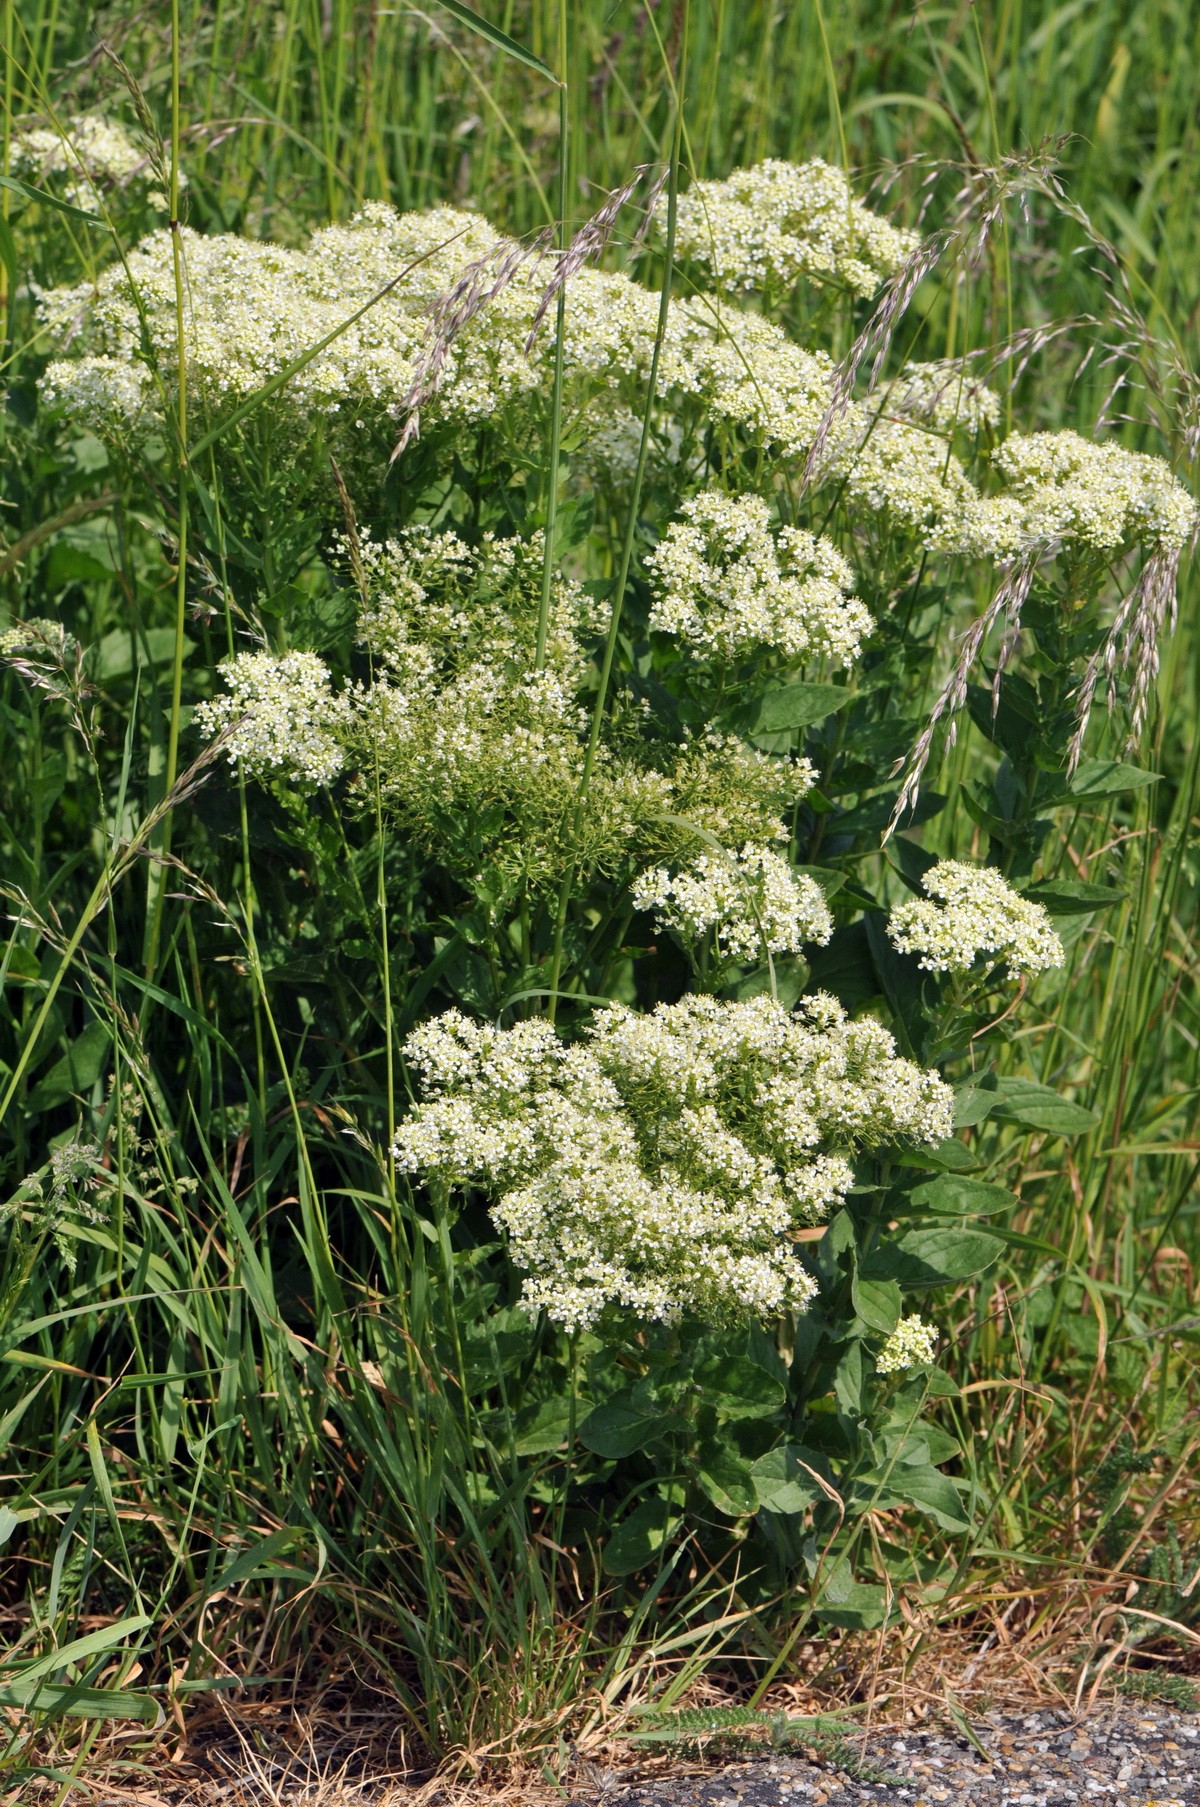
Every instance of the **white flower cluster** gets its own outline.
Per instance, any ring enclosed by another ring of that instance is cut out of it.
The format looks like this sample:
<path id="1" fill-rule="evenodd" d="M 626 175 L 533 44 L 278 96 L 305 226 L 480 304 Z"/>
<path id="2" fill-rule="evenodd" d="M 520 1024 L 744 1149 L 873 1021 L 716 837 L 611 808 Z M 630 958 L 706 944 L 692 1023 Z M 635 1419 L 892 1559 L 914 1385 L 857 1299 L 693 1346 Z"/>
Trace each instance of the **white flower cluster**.
<path id="1" fill-rule="evenodd" d="M 849 1156 L 880 1143 L 935 1140 L 949 1131 L 952 1096 L 939 1077 L 895 1056 L 894 1042 L 877 1022 L 851 1022 L 835 1000 L 817 995 L 791 1015 L 767 997 L 736 1003 L 694 996 L 639 1016 L 614 1003 L 598 1013 L 582 1041 L 567 1046 L 541 1018 L 500 1031 L 451 1011 L 415 1030 L 404 1046 L 424 1095 L 399 1130 L 394 1151 L 401 1169 L 442 1184 L 479 1187 L 490 1196 L 493 1220 L 507 1233 L 514 1261 L 525 1271 L 522 1304 L 569 1329 L 589 1327 L 612 1307 L 649 1321 L 767 1317 L 806 1306 L 816 1288 L 791 1245 L 793 1225 L 820 1220 L 854 1182 Z"/>
<path id="2" fill-rule="evenodd" d="M 330 784 L 343 768 L 342 732 L 347 717 L 346 702 L 332 693 L 330 669 L 312 653 L 293 652 L 279 658 L 266 653 L 242 653 L 222 662 L 220 669 L 229 693 L 197 704 L 195 723 L 208 736 L 226 733 L 224 750 L 230 762 L 250 777 L 266 782 L 279 778 L 305 786 L 317 787 Z"/>
<path id="3" fill-rule="evenodd" d="M 358 441 L 364 431 L 395 437 L 397 410 L 425 385 L 420 418 L 470 426 L 494 418 L 523 397 L 544 396 L 553 375 L 553 333 L 532 330 L 551 273 L 478 215 L 443 208 L 404 215 L 372 202 L 349 222 L 317 231 L 304 251 L 222 235 L 180 234 L 188 281 L 186 330 L 189 384 L 198 401 L 216 411 L 236 404 L 332 336 L 265 406 L 299 433 L 319 414 Z M 797 454 L 807 449 L 830 400 L 834 364 L 826 353 L 804 350 L 763 316 L 729 312 L 702 295 L 671 305 L 660 359 L 659 390 L 666 411 Z M 105 432 L 139 417 L 149 430 L 159 405 L 142 335 L 169 383 L 174 364 L 176 324 L 171 235 L 154 232 L 121 264 L 102 272 L 96 283 L 44 295 L 40 317 L 84 354 L 52 361 L 42 380 L 46 398 Z M 659 297 L 625 275 L 582 268 L 571 276 L 563 347 L 570 410 L 582 412 L 598 396 L 616 410 L 628 443 L 628 409 L 638 412 L 658 330 Z M 437 309 L 465 283 L 463 306 L 437 325 Z M 668 420 L 663 433 L 667 446 L 677 428 Z"/>
<path id="4" fill-rule="evenodd" d="M 646 561 L 655 589 L 649 620 L 650 628 L 675 635 L 703 655 L 725 661 L 763 650 L 778 652 L 790 661 L 822 659 L 839 668 L 853 663 L 872 624 L 868 611 L 850 592 L 854 581 L 850 566 L 829 540 L 792 527 L 772 528 L 768 505 L 755 495 L 728 496 L 708 490 L 688 500 Z"/>
<path id="5" fill-rule="evenodd" d="M 876 1369 L 879 1374 L 887 1375 L 932 1363 L 935 1359 L 938 1336 L 936 1327 L 915 1314 L 902 1319 L 883 1345 L 876 1358 Z"/>
<path id="6" fill-rule="evenodd" d="M 820 283 L 833 283 L 861 296 L 873 294 L 883 278 L 895 272 L 920 242 L 917 234 L 899 230 L 854 198 L 845 172 L 820 160 L 797 165 L 772 158 L 748 169 L 735 170 L 725 181 L 696 180 L 678 204 L 677 246 L 679 254 L 705 269 L 719 287 L 736 291 L 788 291 L 803 276 Z"/>
<path id="7" fill-rule="evenodd" d="M 929 971 L 966 973 L 980 955 L 990 956 L 989 964 L 1005 959 L 1010 977 L 1063 965 L 1065 952 L 1044 906 L 1021 895 L 993 868 L 980 868 L 945 859 L 930 869 L 921 880 L 929 899 L 907 899 L 896 906 L 889 915 L 888 932 L 893 943 L 902 953 L 920 955 L 919 965 Z"/>
<path id="8" fill-rule="evenodd" d="M 767 847 L 748 844 L 735 853 L 702 853 L 685 869 L 672 875 L 665 866 L 642 873 L 631 891 L 636 908 L 653 912 L 658 930 L 669 929 L 688 945 L 698 943 L 712 930 L 721 958 L 744 961 L 796 951 L 806 943 L 827 944 L 833 931 L 833 919 L 820 886 L 810 877 L 793 873 L 782 856 Z"/>
<path id="9" fill-rule="evenodd" d="M 975 434 L 998 425 L 1001 412 L 1000 398 L 980 377 L 973 375 L 967 363 L 957 358 L 905 364 L 894 381 L 880 390 L 875 398 L 882 413 L 926 421 L 944 433 L 958 428 Z"/>
<path id="10" fill-rule="evenodd" d="M 67 201 L 88 211 L 95 207 L 98 193 L 113 188 L 122 188 L 150 173 L 148 155 L 131 138 L 121 123 L 96 114 L 71 117 L 64 134 L 50 127 L 28 125 L 16 131 L 11 148 L 11 171 L 41 185 L 47 178 L 65 175 L 68 179 L 61 192 Z M 150 195 L 155 205 L 165 205 L 162 195 Z"/>
<path id="11" fill-rule="evenodd" d="M 1001 562 L 1040 556 L 1064 543 L 1109 556 L 1133 545 L 1176 553 L 1194 533 L 1198 517 L 1196 502 L 1161 458 L 1129 451 L 1115 442 L 1096 443 L 1070 430 L 1010 436 L 996 449 L 992 460 L 1009 487 L 996 496 L 967 498 L 959 520 L 948 519 L 940 540 L 950 548 Z"/>
<path id="12" fill-rule="evenodd" d="M 368 594 L 359 612 L 359 639 L 372 659 L 371 679 L 334 694 L 327 665 L 312 653 L 245 653 L 221 666 L 229 693 L 198 705 L 195 724 L 207 735 L 224 734 L 224 755 L 251 778 L 321 786 L 347 770 L 351 797 L 370 808 L 379 794 L 388 813 L 412 840 L 469 883 L 486 864 L 508 885 L 558 883 L 569 865 L 606 872 L 692 856 L 709 838 L 728 845 L 786 835 L 779 818 L 814 782 L 809 761 L 770 757 L 712 731 L 669 742 L 643 721 L 610 723 L 594 762 L 586 810 L 577 811 L 591 713 L 584 700 L 600 606 L 581 585 L 559 575 L 552 586 L 544 666 L 534 661 L 543 566 L 541 538 L 500 540 L 489 534 L 473 549 L 452 533 L 414 529 L 383 545 L 366 538 L 359 547 Z"/>
<path id="13" fill-rule="evenodd" d="M 879 515 L 887 525 L 924 534 L 950 517 L 956 520 L 977 501 L 977 493 L 945 438 L 933 429 L 873 412 L 870 405 L 855 410 L 860 430 L 845 429 L 839 436 L 829 470 L 842 484 L 842 495 L 852 510 Z"/>

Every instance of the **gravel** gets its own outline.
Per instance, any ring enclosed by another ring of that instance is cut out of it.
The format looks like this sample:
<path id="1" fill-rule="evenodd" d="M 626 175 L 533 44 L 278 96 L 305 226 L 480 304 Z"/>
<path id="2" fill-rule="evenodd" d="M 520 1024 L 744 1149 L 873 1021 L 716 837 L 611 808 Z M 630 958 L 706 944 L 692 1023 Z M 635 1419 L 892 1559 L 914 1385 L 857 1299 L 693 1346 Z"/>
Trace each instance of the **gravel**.
<path id="1" fill-rule="evenodd" d="M 1085 1803 L 1137 1803 L 1139 1807 L 1200 1807 L 1200 1721 L 1195 1716 L 1123 1702 L 1111 1712 L 1084 1720 L 1056 1709 L 1024 1714 L 993 1712 L 975 1720 L 971 1727 L 986 1757 L 952 1727 L 881 1727 L 849 1739 L 861 1769 L 888 1773 L 889 1781 L 860 1779 L 802 1756 L 769 1755 L 703 1775 L 628 1785 L 616 1775 L 596 1775 L 569 1807 L 856 1807 L 882 1802 L 902 1807 L 1085 1807 Z"/>

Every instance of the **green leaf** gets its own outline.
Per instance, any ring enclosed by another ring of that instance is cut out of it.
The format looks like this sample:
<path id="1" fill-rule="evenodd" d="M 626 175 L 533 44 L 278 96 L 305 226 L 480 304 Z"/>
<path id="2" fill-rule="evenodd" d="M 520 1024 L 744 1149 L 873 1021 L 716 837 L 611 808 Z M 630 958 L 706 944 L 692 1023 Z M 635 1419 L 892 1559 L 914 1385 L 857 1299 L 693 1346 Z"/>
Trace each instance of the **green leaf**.
<path id="1" fill-rule="evenodd" d="M 797 681 L 763 693 L 755 708 L 750 730 L 757 734 L 776 733 L 805 728 L 818 722 L 843 708 L 853 700 L 851 691 L 842 687 L 826 684 Z"/>
<path id="2" fill-rule="evenodd" d="M 937 856 L 903 834 L 899 834 L 891 838 L 884 849 L 885 859 L 898 872 L 910 889 L 920 895 L 924 895 L 923 877 L 937 862 Z"/>
<path id="3" fill-rule="evenodd" d="M 245 1581 L 256 1579 L 295 1579 L 305 1581 L 312 1580 L 312 1572 L 280 1560 L 299 1544 L 308 1543 L 311 1534 L 305 1527 L 285 1526 L 255 1541 L 250 1547 L 234 1558 L 214 1580 L 206 1591 L 208 1597 L 225 1592 Z"/>
<path id="4" fill-rule="evenodd" d="M 707 1401 L 730 1416 L 747 1417 L 767 1415 L 779 1409 L 785 1398 L 785 1389 L 776 1377 L 746 1356 L 713 1356 L 700 1364 L 695 1371 L 695 1378 Z"/>
<path id="5" fill-rule="evenodd" d="M 981 1077 L 972 1077 L 955 1088 L 955 1099 L 953 1123 L 955 1129 L 976 1126 L 990 1115 L 996 1096 L 989 1074 Z"/>
<path id="6" fill-rule="evenodd" d="M 161 1707 L 149 1694 L 131 1691 L 18 1680 L 0 1681 L 0 1707 L 34 1711 L 58 1717 L 67 1716 L 98 1720 L 133 1720 L 154 1725 L 161 1724 L 165 1717 Z"/>
<path id="7" fill-rule="evenodd" d="M 794 1446 L 784 1444 L 770 1450 L 753 1463 L 750 1471 L 760 1507 L 769 1512 L 782 1515 L 799 1514 L 827 1496 L 807 1469 L 817 1469 L 817 1462 L 811 1453 Z"/>
<path id="8" fill-rule="evenodd" d="M 154 628 L 139 636 L 124 630 L 115 630 L 107 634 L 89 649 L 86 661 L 90 676 L 97 682 L 104 683 L 129 676 L 135 665 L 165 665 L 173 662 L 175 639 L 174 629 Z M 185 637 L 183 644 L 185 661 L 195 646 L 195 642 Z"/>
<path id="9" fill-rule="evenodd" d="M 855 1419 L 861 1417 L 863 1410 L 864 1373 L 862 1344 L 856 1337 L 846 1344 L 836 1367 L 833 1384 L 835 1397 L 840 1410 L 849 1418 Z"/>
<path id="10" fill-rule="evenodd" d="M 59 1672 L 64 1668 L 108 1651 L 149 1626 L 151 1621 L 147 1614 L 134 1614 L 109 1624 L 70 1642 L 22 1667 L 5 1679 L 22 1685 Z"/>
<path id="11" fill-rule="evenodd" d="M 866 1280 L 857 1274 L 852 1283 L 852 1299 L 856 1314 L 870 1330 L 889 1335 L 895 1327 L 902 1311 L 902 1296 L 898 1285 L 892 1280 Z"/>
<path id="12" fill-rule="evenodd" d="M 725 1443 L 718 1440 L 702 1445 L 697 1453 L 696 1478 L 703 1491 L 718 1510 L 732 1517 L 742 1517 L 754 1512 L 758 1504 L 758 1496 L 750 1464 L 735 1450 Z"/>
<path id="13" fill-rule="evenodd" d="M 519 1456 L 551 1453 L 561 1448 L 566 1441 L 570 1428 L 571 1404 L 568 1397 L 540 1401 L 521 1409 L 516 1415 L 513 1428 L 515 1453 Z M 507 1437 L 496 1436 L 496 1448 L 503 1452 L 507 1450 Z"/>
<path id="14" fill-rule="evenodd" d="M 593 1407 L 579 1426 L 579 1437 L 586 1448 L 606 1459 L 621 1459 L 683 1427 L 685 1422 L 677 1415 L 664 1413 L 650 1403 L 643 1405 L 635 1403 L 629 1393 L 622 1393 Z"/>
<path id="15" fill-rule="evenodd" d="M 30 1092 L 26 1107 L 32 1114 L 46 1111 L 66 1101 L 68 1097 L 88 1091 L 99 1077 L 112 1051 L 112 1033 L 110 1027 L 97 1019 L 88 1024 L 72 1044 L 67 1054 L 62 1057 Z"/>
<path id="16" fill-rule="evenodd" d="M 652 1498 L 645 1501 L 623 1520 L 610 1536 L 604 1548 L 603 1565 L 606 1572 L 616 1578 L 631 1574 L 653 1562 L 660 1554 L 679 1520 L 679 1514 L 665 1499 Z"/>
<path id="17" fill-rule="evenodd" d="M 556 86 L 562 85 L 548 65 L 499 28 L 473 11 L 459 0 L 437 0 L 442 8 L 478 35 L 511 57 L 544 76 Z"/>
<path id="18" fill-rule="evenodd" d="M 787 1009 L 792 1009 L 808 984 L 810 973 L 809 965 L 799 956 L 776 956 L 773 965 L 776 999 Z M 736 987 L 736 997 L 741 1000 L 761 995 L 769 995 L 771 991 L 772 967 L 762 966 L 748 974 Z"/>
<path id="19" fill-rule="evenodd" d="M 970 1279 L 987 1270 L 999 1257 L 1005 1246 L 1002 1240 L 985 1232 L 946 1227 L 910 1230 L 881 1245 L 862 1261 L 860 1271 L 866 1278 L 894 1279 L 904 1291 L 950 1284 Z M 957 1184 L 969 1183 L 958 1178 Z"/>
<path id="20" fill-rule="evenodd" d="M 1020 1203 L 1016 1196 L 1002 1187 L 959 1175 L 947 1173 L 914 1188 L 908 1196 L 911 1204 L 920 1211 L 958 1216 L 987 1215 L 1014 1208 Z"/>
<path id="21" fill-rule="evenodd" d="M 0 175 L 0 186 L 21 195 L 27 200 L 46 205 L 80 221 L 105 227 L 107 223 L 102 216 L 87 211 L 71 204 L 51 193 L 13 177 Z"/>
<path id="22" fill-rule="evenodd" d="M 1159 782 L 1159 775 L 1134 765 L 1118 762 L 1092 759 L 1081 762 L 1069 784 L 1066 797 L 1082 799 L 1105 798 L 1144 788 Z"/>
<path id="23" fill-rule="evenodd" d="M 1079 881 L 1061 880 L 1048 880 L 1026 887 L 1022 894 L 1032 901 L 1042 904 L 1052 916 L 1083 914 L 1110 907 L 1125 900 L 1125 893 L 1110 886 Z"/>
<path id="24" fill-rule="evenodd" d="M 1031 1129 L 1067 1136 L 1084 1133 L 1095 1127 L 1099 1120 L 1097 1113 L 1061 1096 L 1051 1088 L 1018 1076 L 995 1080 L 996 1100 L 991 1113 L 995 1120 Z"/>
<path id="25" fill-rule="evenodd" d="M 887 1481 L 879 1493 L 877 1503 L 882 1506 L 914 1506 L 942 1528 L 952 1532 L 962 1532 L 970 1529 L 970 1521 L 964 1510 L 960 1494 L 953 1481 L 930 1464 L 909 1464 L 897 1461 L 891 1468 Z"/>
<path id="26" fill-rule="evenodd" d="M 850 1629 L 876 1629 L 884 1625 L 888 1612 L 888 1592 L 882 1585 L 855 1582 L 847 1560 L 843 1558 L 832 1565 L 825 1578 L 817 1606 L 817 1615 L 820 1620 Z"/>
<path id="27" fill-rule="evenodd" d="M 966 1173 L 976 1170 L 981 1164 L 979 1158 L 958 1138 L 951 1136 L 933 1144 L 927 1144 L 908 1151 L 901 1151 L 894 1157 L 900 1165 L 925 1169 L 932 1169 L 937 1172 Z"/>

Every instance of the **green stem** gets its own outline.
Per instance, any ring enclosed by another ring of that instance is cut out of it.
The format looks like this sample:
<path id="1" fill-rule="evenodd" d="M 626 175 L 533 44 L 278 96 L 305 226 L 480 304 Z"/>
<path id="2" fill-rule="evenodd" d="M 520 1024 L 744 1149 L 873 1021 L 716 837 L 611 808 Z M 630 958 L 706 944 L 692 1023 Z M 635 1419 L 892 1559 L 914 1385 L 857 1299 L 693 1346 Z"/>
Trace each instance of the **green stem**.
<path id="1" fill-rule="evenodd" d="M 176 404 L 178 516 L 176 592 L 171 697 L 164 792 L 169 797 L 177 779 L 186 617 L 189 486 L 187 442 L 187 362 L 184 312 L 185 298 L 181 224 L 179 216 L 181 115 L 180 110 L 180 0 L 172 0 L 170 225 L 175 306 L 176 351 L 178 395 Z M 152 977 L 157 965 L 168 870 L 165 862 L 159 865 L 146 959 L 146 973 Z M 164 856 L 170 852 L 172 817 L 170 810 L 163 817 L 160 846 Z"/>
<path id="2" fill-rule="evenodd" d="M 656 335 L 649 373 L 638 455 L 596 698 L 575 807 L 573 841 L 578 844 L 600 740 L 628 582 L 640 500 L 648 454 L 652 415 L 656 396 L 661 350 L 666 334 L 673 277 L 683 108 L 683 85 L 686 69 L 689 10 L 685 0 L 675 94 L 674 119 L 669 175 L 665 259 Z M 561 978 L 565 925 L 577 871 L 573 856 L 569 861 L 558 901 L 548 993 L 548 1015 L 554 1021 Z"/>
<path id="3" fill-rule="evenodd" d="M 554 369 L 551 411 L 551 429 L 542 575 L 535 657 L 536 670 L 545 668 L 557 522 L 564 372 L 564 351 L 566 284 L 561 280 L 557 295 Z M 560 255 L 565 255 L 568 240 L 569 186 L 569 107 L 567 23 L 566 0 L 560 0 L 559 15 L 561 81 L 559 103 L 559 216 L 557 234 Z"/>

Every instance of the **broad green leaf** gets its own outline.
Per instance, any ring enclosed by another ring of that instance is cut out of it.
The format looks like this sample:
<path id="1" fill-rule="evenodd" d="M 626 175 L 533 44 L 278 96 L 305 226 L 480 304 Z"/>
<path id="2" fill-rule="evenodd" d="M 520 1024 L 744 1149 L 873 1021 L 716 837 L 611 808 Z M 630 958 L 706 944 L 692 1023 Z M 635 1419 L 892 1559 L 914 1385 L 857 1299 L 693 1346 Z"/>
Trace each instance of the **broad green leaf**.
<path id="1" fill-rule="evenodd" d="M 681 1427 L 684 1423 L 677 1415 L 665 1413 L 636 1404 L 626 1394 L 616 1396 L 593 1407 L 579 1426 L 579 1437 L 586 1448 L 606 1459 L 619 1459 L 629 1455 Z"/>
<path id="2" fill-rule="evenodd" d="M 1144 788 L 1159 782 L 1159 775 L 1134 765 L 1119 762 L 1090 759 L 1081 762 L 1068 786 L 1067 796 L 1080 799 L 1105 798 Z"/>
<path id="3" fill-rule="evenodd" d="M 901 1152 L 895 1157 L 898 1163 L 905 1166 L 932 1170 L 936 1172 L 968 1173 L 977 1169 L 982 1163 L 967 1145 L 956 1137 L 951 1136 L 932 1144 L 923 1145 L 915 1149 Z"/>
<path id="4" fill-rule="evenodd" d="M 34 1087 L 28 1096 L 27 1109 L 34 1113 L 48 1110 L 66 1101 L 68 1097 L 88 1091 L 101 1074 L 112 1051 L 112 1031 L 107 1024 L 96 1019 L 89 1023 L 73 1043 L 69 1050 Z"/>
<path id="5" fill-rule="evenodd" d="M 695 1377 L 707 1402 L 714 1404 L 729 1415 L 741 1417 L 761 1416 L 779 1409 L 784 1399 L 784 1388 L 776 1377 L 747 1357 L 722 1355 L 709 1358 L 696 1368 Z"/>
<path id="6" fill-rule="evenodd" d="M 867 1278 L 894 1279 L 905 1290 L 952 1284 L 972 1278 L 985 1271 L 998 1259 L 1005 1246 L 1002 1240 L 983 1231 L 946 1227 L 909 1230 L 882 1244 L 862 1261 L 860 1271 Z"/>
<path id="7" fill-rule="evenodd" d="M 770 994 L 773 970 L 776 999 L 787 1009 L 792 1009 L 807 986 L 810 976 L 808 964 L 798 956 L 776 956 L 772 967 L 762 966 L 747 975 L 736 988 L 736 995 L 739 1000 Z"/>
<path id="8" fill-rule="evenodd" d="M 1016 1207 L 1019 1202 L 1016 1196 L 1002 1187 L 957 1174 L 947 1173 L 916 1187 L 909 1194 L 909 1203 L 919 1211 L 958 1216 L 989 1215 Z"/>
<path id="9" fill-rule="evenodd" d="M 515 1451 L 518 1456 L 552 1453 L 562 1447 L 566 1440 L 570 1429 L 571 1405 L 569 1398 L 564 1397 L 540 1401 L 531 1406 L 523 1408 L 516 1414 L 513 1430 Z M 503 1453 L 507 1450 L 507 1437 L 498 1434 L 495 1439 L 497 1449 Z"/>
<path id="10" fill-rule="evenodd" d="M 877 1498 L 880 1506 L 912 1506 L 923 1512 L 942 1528 L 955 1533 L 970 1529 L 970 1522 L 965 1512 L 959 1492 L 952 1480 L 930 1464 L 911 1464 L 896 1462 L 891 1468 L 886 1482 Z"/>
<path id="11" fill-rule="evenodd" d="M 818 1467 L 814 1458 L 790 1445 L 780 1445 L 761 1456 L 751 1467 L 751 1474 L 760 1507 L 769 1512 L 782 1515 L 802 1513 L 827 1495 L 807 1470 Z"/>
<path id="12" fill-rule="evenodd" d="M 718 1440 L 700 1446 L 696 1459 L 696 1478 L 703 1491 L 718 1510 L 732 1517 L 742 1517 L 754 1512 L 759 1501 L 750 1464 L 734 1449 Z"/>
<path id="13" fill-rule="evenodd" d="M 1014 1077 L 995 1080 L 996 1100 L 991 1116 L 998 1121 L 1065 1136 L 1083 1133 L 1095 1127 L 1099 1120 L 1095 1112 L 1061 1096 L 1051 1088 L 1029 1080 Z"/>
<path id="14" fill-rule="evenodd" d="M 898 1284 L 889 1280 L 867 1280 L 856 1274 L 852 1284 L 852 1298 L 856 1314 L 870 1330 L 889 1335 L 895 1327 L 902 1311 L 902 1298 Z"/>
<path id="15" fill-rule="evenodd" d="M 88 650 L 87 661 L 90 676 L 100 684 L 129 676 L 136 664 L 166 665 L 174 659 L 175 630 L 167 628 L 151 628 L 142 636 L 134 635 L 125 630 L 115 630 L 105 635 Z M 184 660 L 194 649 L 195 642 L 184 637 Z"/>
<path id="16" fill-rule="evenodd" d="M 883 1625 L 888 1613 L 888 1592 L 882 1585 L 855 1582 L 848 1564 L 844 1558 L 831 1566 L 824 1579 L 817 1605 L 817 1616 L 821 1621 L 852 1629 L 877 1629 Z"/>
<path id="17" fill-rule="evenodd" d="M 665 1500 L 653 1498 L 645 1501 L 623 1520 L 612 1533 L 604 1547 L 603 1565 L 606 1572 L 615 1577 L 626 1576 L 651 1563 L 660 1554 L 679 1519 L 679 1513 Z"/>
<path id="18" fill-rule="evenodd" d="M 864 1371 L 862 1343 L 855 1337 L 848 1342 L 838 1362 L 834 1375 L 834 1393 L 839 1407 L 846 1416 L 853 1419 L 861 1417 L 863 1409 Z"/>
<path id="19" fill-rule="evenodd" d="M 990 1074 L 982 1078 L 972 1077 L 955 1088 L 955 1098 L 953 1123 L 955 1129 L 976 1126 L 989 1116 L 996 1099 L 996 1094 L 990 1083 Z"/>
<path id="20" fill-rule="evenodd" d="M 752 720 L 751 731 L 757 734 L 778 733 L 805 728 L 822 720 L 841 709 L 853 700 L 850 690 L 838 686 L 798 681 L 782 687 L 764 692 L 759 700 Z"/>
<path id="21" fill-rule="evenodd" d="M 1091 913 L 1097 910 L 1111 907 L 1125 899 L 1125 893 L 1110 886 L 1081 881 L 1061 880 L 1048 880 L 1026 887 L 1022 894 L 1029 899 L 1043 905 L 1052 916 L 1062 916 Z"/>

